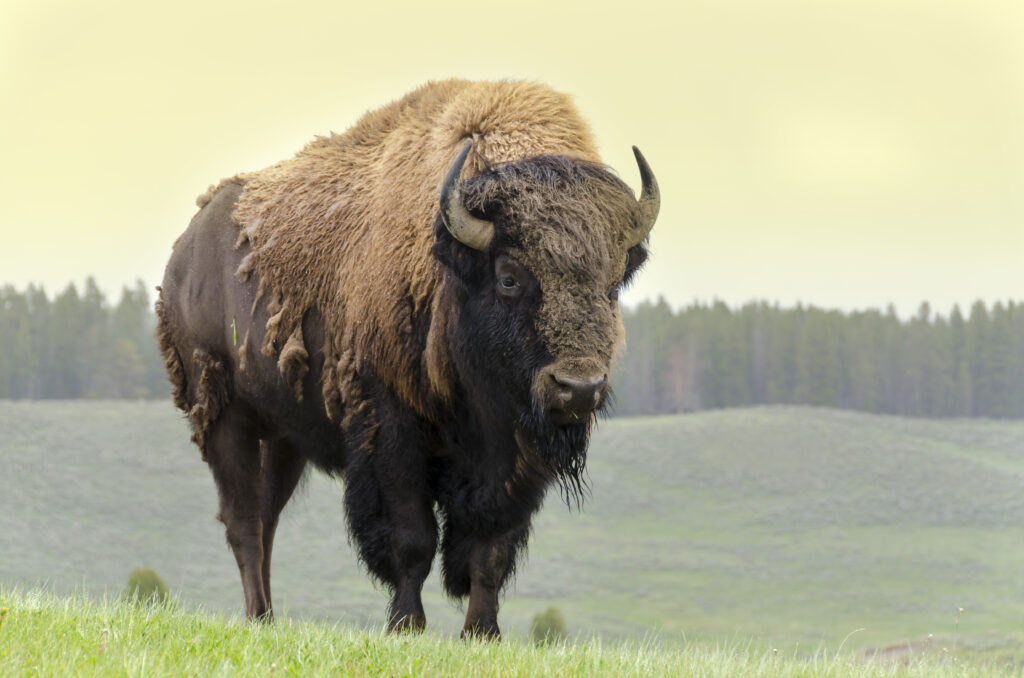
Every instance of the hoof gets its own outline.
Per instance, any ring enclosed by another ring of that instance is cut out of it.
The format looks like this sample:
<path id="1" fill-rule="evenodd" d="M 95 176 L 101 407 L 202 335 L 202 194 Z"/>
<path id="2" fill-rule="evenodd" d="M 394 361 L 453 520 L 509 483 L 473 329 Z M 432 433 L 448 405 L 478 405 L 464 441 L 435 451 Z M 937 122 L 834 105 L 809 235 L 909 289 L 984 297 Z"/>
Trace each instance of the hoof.
<path id="1" fill-rule="evenodd" d="M 460 636 L 463 639 L 500 642 L 501 636 L 499 627 L 495 624 L 490 625 L 477 623 L 471 626 L 467 624 L 463 629 Z"/>
<path id="2" fill-rule="evenodd" d="M 273 611 L 269 609 L 260 613 L 256 613 L 247 615 L 248 621 L 255 624 L 266 625 L 273 624 L 274 620 L 274 616 Z"/>
<path id="3" fill-rule="evenodd" d="M 404 633 L 418 633 L 423 631 L 426 626 L 426 621 L 423 615 L 413 614 L 394 619 L 388 624 L 388 632 L 397 634 Z"/>

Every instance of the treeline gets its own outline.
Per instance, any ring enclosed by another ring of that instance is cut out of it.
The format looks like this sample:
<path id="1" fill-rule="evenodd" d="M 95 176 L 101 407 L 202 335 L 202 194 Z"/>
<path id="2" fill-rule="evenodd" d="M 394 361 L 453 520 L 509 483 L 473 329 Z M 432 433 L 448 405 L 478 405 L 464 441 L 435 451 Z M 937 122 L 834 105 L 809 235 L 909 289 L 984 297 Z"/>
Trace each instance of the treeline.
<path id="1" fill-rule="evenodd" d="M 786 309 L 764 303 L 752 303 L 734 311 L 723 303 L 692 305 L 676 313 L 661 299 L 623 312 L 628 345 L 616 369 L 616 413 L 625 415 L 666 413 L 761 404 L 805 404 L 911 416 L 942 417 L 1024 417 L 1024 303 L 996 303 L 990 310 L 980 301 L 972 306 L 966 318 L 956 306 L 947 317 L 936 315 L 924 303 L 914 318 L 902 322 L 893 310 L 846 313 L 802 306 Z"/>
<path id="2" fill-rule="evenodd" d="M 806 404 L 912 416 L 949 417 L 961 416 L 1024 417 L 1024 303 L 973 304 L 966 318 L 956 306 L 947 317 L 934 314 L 926 303 L 912 320 L 901 321 L 893 310 L 846 313 L 809 307 L 783 308 L 765 303 L 749 304 L 735 310 L 720 302 L 675 311 L 662 300 L 622 311 L 629 344 L 615 369 L 616 414 L 653 414 L 763 404 Z M 91 277 L 80 293 L 73 283 L 51 300 L 41 287 L 30 286 L 22 293 L 9 285 L 0 288 L 0 398 L 166 398 L 169 389 L 154 336 L 155 320 L 150 296 L 142 282 L 123 289 L 117 304 L 109 304 Z"/>
<path id="3" fill-rule="evenodd" d="M 138 398 L 167 397 L 169 389 L 155 340 L 155 319 L 150 298 L 141 281 L 132 288 L 124 287 L 117 305 L 110 306 L 93 279 L 89 277 L 81 294 L 73 283 L 51 300 L 42 288 L 31 285 L 22 293 L 9 285 L 0 288 L 0 398 L 50 399 L 55 398 Z"/>

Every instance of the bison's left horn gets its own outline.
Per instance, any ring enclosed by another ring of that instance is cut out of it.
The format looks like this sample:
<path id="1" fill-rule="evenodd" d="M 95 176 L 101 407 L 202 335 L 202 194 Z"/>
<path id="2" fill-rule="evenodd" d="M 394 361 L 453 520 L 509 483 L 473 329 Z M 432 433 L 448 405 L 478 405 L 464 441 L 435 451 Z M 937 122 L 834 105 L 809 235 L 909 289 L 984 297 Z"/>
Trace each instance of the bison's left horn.
<path id="1" fill-rule="evenodd" d="M 462 168 L 472 147 L 471 140 L 464 147 L 448 171 L 440 191 L 440 212 L 446 227 L 453 237 L 469 247 L 479 250 L 486 250 L 495 234 L 493 222 L 473 217 L 465 207 L 458 189 Z"/>
<path id="2" fill-rule="evenodd" d="M 640 171 L 642 182 L 642 192 L 638 201 L 640 217 L 637 226 L 633 233 L 629 243 L 630 247 L 637 245 L 647 237 L 657 218 L 660 208 L 660 193 L 657 181 L 649 165 L 638 148 L 634 145 L 632 148 Z"/>

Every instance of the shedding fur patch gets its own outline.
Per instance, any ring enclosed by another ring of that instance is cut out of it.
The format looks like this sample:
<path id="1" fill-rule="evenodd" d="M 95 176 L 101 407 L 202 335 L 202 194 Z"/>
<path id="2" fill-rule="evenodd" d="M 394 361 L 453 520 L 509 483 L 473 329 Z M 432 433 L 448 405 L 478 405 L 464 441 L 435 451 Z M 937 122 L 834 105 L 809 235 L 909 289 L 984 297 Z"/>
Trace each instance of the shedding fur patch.
<path id="1" fill-rule="evenodd" d="M 186 390 L 186 380 L 184 368 L 180 357 L 172 341 L 169 325 L 166 316 L 165 306 L 161 297 L 155 303 L 155 313 L 157 317 L 157 336 L 165 367 L 171 386 L 171 394 L 174 405 L 180 409 L 187 412 L 188 408 L 185 396 Z M 157 287 L 158 295 L 163 291 Z"/>
<path id="2" fill-rule="evenodd" d="M 252 247 L 236 273 L 242 280 L 257 272 L 259 282 L 258 299 L 268 299 L 271 314 L 261 351 L 272 358 L 285 349 L 278 337 L 290 337 L 308 309 L 316 307 L 325 319 L 325 365 L 323 390 L 327 414 L 335 419 L 353 401 L 346 396 L 346 386 L 365 364 L 421 415 L 429 416 L 434 401 L 450 398 L 452 377 L 443 324 L 449 321 L 436 302 L 442 272 L 431 251 L 440 184 L 452 162 L 467 140 L 474 140 L 474 152 L 464 167 L 464 178 L 475 176 L 492 163 L 503 163 L 539 155 L 560 154 L 593 163 L 600 163 L 591 132 L 568 96 L 536 83 L 447 81 L 431 83 L 364 117 L 343 134 L 317 138 L 290 159 L 244 177 L 245 185 L 233 217 L 240 226 L 238 241 Z M 429 321 L 427 342 L 410 330 L 421 317 Z"/>
<path id="3" fill-rule="evenodd" d="M 303 381 L 309 370 L 308 360 L 309 356 L 303 340 L 301 325 L 296 327 L 280 353 L 278 361 L 278 367 L 286 381 L 292 386 L 296 400 L 302 403 L 303 395 Z"/>
<path id="4" fill-rule="evenodd" d="M 327 359 L 324 364 L 322 382 L 322 397 L 324 402 L 326 415 L 332 422 L 339 423 L 342 415 L 343 402 L 338 384 L 337 360 L 333 360 Z"/>
<path id="5" fill-rule="evenodd" d="M 192 361 L 201 367 L 200 379 L 195 394 L 195 403 L 187 413 L 193 429 L 192 441 L 200 448 L 204 460 L 207 460 L 206 447 L 210 430 L 229 401 L 227 373 L 223 363 L 207 352 L 201 349 L 195 349 L 192 356 Z"/>

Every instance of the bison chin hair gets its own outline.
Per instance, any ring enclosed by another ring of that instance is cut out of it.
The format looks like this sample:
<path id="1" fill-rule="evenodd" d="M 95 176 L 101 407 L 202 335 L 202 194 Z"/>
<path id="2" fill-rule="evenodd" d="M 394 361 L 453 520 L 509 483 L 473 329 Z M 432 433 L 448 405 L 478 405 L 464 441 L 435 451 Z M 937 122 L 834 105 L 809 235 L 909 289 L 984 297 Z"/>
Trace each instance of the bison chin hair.
<path id="1" fill-rule="evenodd" d="M 521 452 L 527 454 L 540 464 L 545 475 L 557 481 L 563 501 L 571 508 L 574 504 L 579 509 L 590 490 L 586 469 L 586 461 L 590 434 L 597 414 L 592 414 L 579 424 L 567 425 L 556 425 L 544 409 L 535 405 L 532 409 L 520 416 L 517 427 L 521 433 L 520 445 L 528 447 Z"/>

